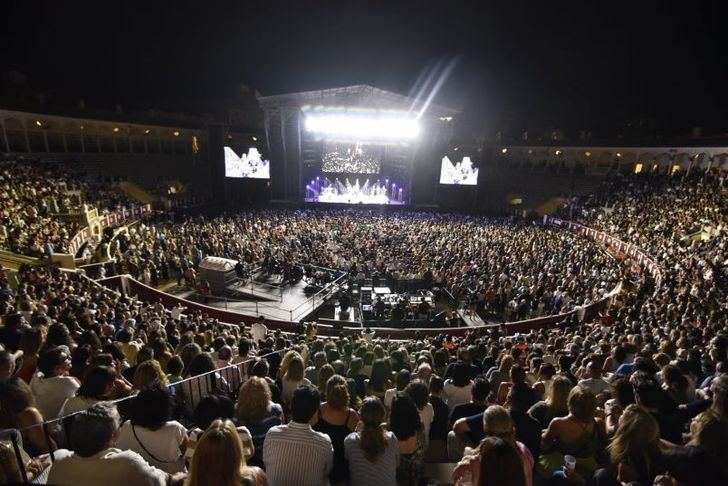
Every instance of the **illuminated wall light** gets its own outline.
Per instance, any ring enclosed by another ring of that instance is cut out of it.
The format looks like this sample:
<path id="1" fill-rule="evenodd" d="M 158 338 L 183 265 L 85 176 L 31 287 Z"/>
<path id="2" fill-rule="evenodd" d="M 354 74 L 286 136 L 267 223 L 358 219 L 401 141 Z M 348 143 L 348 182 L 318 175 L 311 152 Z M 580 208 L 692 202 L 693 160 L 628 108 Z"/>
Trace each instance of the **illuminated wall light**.
<path id="1" fill-rule="evenodd" d="M 36 120 L 35 123 L 38 127 L 42 127 L 43 125 L 41 121 L 40 120 Z"/>
<path id="2" fill-rule="evenodd" d="M 144 132 L 145 135 L 149 135 L 151 132 L 151 130 L 149 129 L 145 129 Z"/>
<path id="3" fill-rule="evenodd" d="M 228 140 L 232 140 L 233 137 L 231 137 L 233 136 L 228 134 L 227 137 Z"/>
<path id="4" fill-rule="evenodd" d="M 255 142 L 259 139 L 255 136 L 252 136 L 252 141 Z"/>
<path id="5" fill-rule="evenodd" d="M 636 174 L 638 174 L 642 172 L 643 168 L 643 164 L 642 163 L 638 163 L 635 165 L 634 172 Z"/>
<path id="6" fill-rule="evenodd" d="M 671 173 L 672 174 L 674 174 L 680 171 L 680 166 L 679 164 L 675 164 L 672 166 Z"/>
<path id="7" fill-rule="evenodd" d="M 447 122 L 451 122 L 453 119 L 453 117 L 449 116 L 444 116 L 439 118 L 441 122 L 442 121 Z"/>
<path id="8" fill-rule="evenodd" d="M 591 152 L 587 151 L 586 150 L 585 155 L 586 157 L 590 157 L 591 156 Z"/>
<path id="9" fill-rule="evenodd" d="M 85 126 L 84 128 L 84 124 L 83 126 L 82 124 L 78 127 L 82 130 L 84 130 Z"/>
<path id="10" fill-rule="evenodd" d="M 621 157 L 623 155 L 619 152 L 617 152 L 616 155 L 617 157 Z"/>
<path id="11" fill-rule="evenodd" d="M 176 138 L 177 137 L 180 135 L 180 132 L 178 131 L 174 131 L 173 134 Z"/>
<path id="12" fill-rule="evenodd" d="M 119 127 L 114 127 L 113 130 L 114 133 L 119 132 L 120 128 L 119 130 Z"/>
<path id="13" fill-rule="evenodd" d="M 528 152 L 529 155 L 532 155 L 533 154 L 533 150 L 531 149 L 529 149 Z"/>
<path id="14" fill-rule="evenodd" d="M 453 147 L 455 148 L 452 150 L 457 151 L 459 150 L 459 147 Z"/>
<path id="15" fill-rule="evenodd" d="M 503 148 L 501 151 L 502 154 L 506 154 L 508 150 L 507 148 Z"/>
<path id="16" fill-rule="evenodd" d="M 555 152 L 555 156 L 556 155 L 558 156 L 562 154 L 562 151 L 558 150 L 556 150 Z"/>

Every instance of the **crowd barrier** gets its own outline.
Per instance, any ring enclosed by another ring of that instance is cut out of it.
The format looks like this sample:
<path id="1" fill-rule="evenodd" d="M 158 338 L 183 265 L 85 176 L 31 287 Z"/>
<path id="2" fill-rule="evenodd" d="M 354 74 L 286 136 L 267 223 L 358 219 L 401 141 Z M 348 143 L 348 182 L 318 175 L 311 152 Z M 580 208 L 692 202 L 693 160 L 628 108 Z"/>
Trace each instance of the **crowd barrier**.
<path id="1" fill-rule="evenodd" d="M 194 425 L 191 420 L 192 412 L 201 399 L 210 394 L 223 394 L 235 401 L 244 378 L 248 376 L 247 369 L 248 365 L 260 359 L 283 354 L 288 350 L 278 350 L 267 354 L 223 367 L 173 383 L 169 383 L 169 388 L 175 398 L 175 402 L 180 405 L 176 410 L 177 418 L 190 425 Z M 48 458 L 51 464 L 56 460 L 53 451 L 62 448 L 70 448 L 70 436 L 74 417 L 83 412 L 80 411 L 51 420 L 17 429 L 8 429 L 0 431 L 0 441 L 6 440 L 11 442 L 19 473 L 24 484 L 29 482 L 28 474 L 21 450 L 23 446 L 22 437 L 35 428 L 41 428 L 47 448 L 50 452 Z M 126 421 L 127 415 L 127 402 L 134 399 L 135 395 L 130 396 L 110 401 L 116 405 L 122 418 L 122 423 Z"/>

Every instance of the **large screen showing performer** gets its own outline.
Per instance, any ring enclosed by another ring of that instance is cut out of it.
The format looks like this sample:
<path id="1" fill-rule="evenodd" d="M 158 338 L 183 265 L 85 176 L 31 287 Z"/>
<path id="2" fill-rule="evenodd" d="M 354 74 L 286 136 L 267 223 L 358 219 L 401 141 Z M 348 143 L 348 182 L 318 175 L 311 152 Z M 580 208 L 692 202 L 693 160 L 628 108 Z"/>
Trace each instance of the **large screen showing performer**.
<path id="1" fill-rule="evenodd" d="M 270 179 L 270 161 L 264 160 L 257 148 L 253 147 L 249 148 L 248 152 L 239 157 L 231 147 L 224 146 L 225 164 L 225 176 L 229 178 L 243 178 Z"/>
<path id="2" fill-rule="evenodd" d="M 457 185 L 477 185 L 478 179 L 479 169 L 473 166 L 470 157 L 465 157 L 460 161 L 454 164 L 450 160 L 446 155 L 442 160 L 440 178 L 440 184 Z"/>
<path id="3" fill-rule="evenodd" d="M 373 147 L 358 143 L 333 143 L 325 142 L 322 160 L 322 172 L 328 173 L 379 174 L 381 166 L 381 147 Z"/>

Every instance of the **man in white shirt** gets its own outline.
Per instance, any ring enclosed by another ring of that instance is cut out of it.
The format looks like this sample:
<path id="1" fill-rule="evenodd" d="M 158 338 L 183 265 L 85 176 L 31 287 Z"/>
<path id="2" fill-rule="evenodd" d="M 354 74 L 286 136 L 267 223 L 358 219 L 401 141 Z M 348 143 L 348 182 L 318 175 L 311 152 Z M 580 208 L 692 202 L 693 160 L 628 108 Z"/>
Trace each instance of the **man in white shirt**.
<path id="1" fill-rule="evenodd" d="M 265 340 L 268 332 L 268 328 L 264 324 L 265 319 L 263 316 L 259 316 L 259 321 L 253 324 L 250 331 L 253 339 L 256 345 L 261 341 Z"/>
<path id="2" fill-rule="evenodd" d="M 298 486 L 320 486 L 329 484 L 328 476 L 333 466 L 333 447 L 329 436 L 313 430 L 310 426 L 318 421 L 318 412 L 320 405 L 320 396 L 317 388 L 311 385 L 301 385 L 293 393 L 291 402 L 292 414 L 292 421 L 285 425 L 275 426 L 269 430 L 264 441 L 263 456 L 269 486 L 286 486 L 294 484 Z"/>
<path id="3" fill-rule="evenodd" d="M 602 378 L 602 366 L 600 361 L 592 360 L 587 364 L 587 371 L 589 374 L 589 378 L 583 379 L 578 382 L 578 385 L 588 388 L 596 395 L 609 391 L 610 387 L 608 382 Z"/>
<path id="4" fill-rule="evenodd" d="M 47 483 L 60 486 L 66 486 L 101 484 L 105 486 L 128 486 L 132 485 L 165 486 L 168 482 L 179 483 L 185 475 L 171 476 L 161 470 L 149 465 L 140 455 L 132 451 L 123 451 L 113 447 L 119 432 L 120 417 L 115 405 L 107 402 L 100 402 L 75 417 L 71 435 L 71 442 L 74 452 L 63 451 L 66 457 L 56 460 L 51 467 Z"/>

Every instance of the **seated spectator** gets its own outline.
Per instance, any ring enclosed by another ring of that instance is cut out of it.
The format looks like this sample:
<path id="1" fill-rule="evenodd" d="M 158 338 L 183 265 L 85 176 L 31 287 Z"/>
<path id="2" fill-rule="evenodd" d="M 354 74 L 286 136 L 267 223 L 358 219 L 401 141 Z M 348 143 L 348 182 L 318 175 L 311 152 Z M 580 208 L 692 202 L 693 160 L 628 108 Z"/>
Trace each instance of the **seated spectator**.
<path id="1" fill-rule="evenodd" d="M 23 381 L 15 376 L 5 381 L 0 383 L 0 430 L 16 428 L 21 430 L 25 450 L 33 457 L 54 450 L 56 446 L 53 439 L 47 440 L 41 425 L 45 419 L 35 405 L 35 400 L 29 386 Z"/>
<path id="2" fill-rule="evenodd" d="M 376 359 L 372 364 L 372 369 L 369 381 L 367 383 L 367 394 L 370 395 L 375 396 L 383 400 L 386 392 L 389 388 L 391 380 L 391 375 L 389 366 L 383 359 Z"/>
<path id="3" fill-rule="evenodd" d="M 563 376 L 555 376 L 547 394 L 546 399 L 538 402 L 531 407 L 528 412 L 530 416 L 539 421 L 542 429 L 546 429 L 553 418 L 558 417 L 563 417 L 568 415 L 568 397 L 570 392 L 573 387 L 572 382 L 567 378 Z"/>
<path id="4" fill-rule="evenodd" d="M 401 485 L 417 485 L 423 475 L 425 446 L 424 433 L 418 410 L 413 400 L 406 393 L 399 393 L 393 401 L 389 419 L 389 429 L 397 438 L 399 444 L 400 460 L 397 470 L 397 483 Z"/>
<path id="5" fill-rule="evenodd" d="M 711 381 L 710 390 L 712 394 L 712 403 L 710 407 L 695 418 L 691 425 L 691 438 L 689 445 L 702 448 L 709 454 L 715 463 L 722 471 L 722 478 L 728 478 L 728 435 L 725 431 L 728 431 L 728 375 L 723 374 Z"/>
<path id="6" fill-rule="evenodd" d="M 447 433 L 450 429 L 448 421 L 448 410 L 447 406 L 440 396 L 444 388 L 444 381 L 438 376 L 434 374 L 430 381 L 430 403 L 433 408 L 433 421 L 430 430 L 430 440 L 439 440 L 444 441 L 447 437 Z"/>
<path id="7" fill-rule="evenodd" d="M 471 388 L 473 384 L 469 374 L 469 366 L 463 362 L 458 362 L 452 369 L 452 378 L 446 380 L 444 386 L 443 399 L 447 404 L 451 415 L 456 406 L 470 401 L 471 395 Z"/>
<path id="8" fill-rule="evenodd" d="M 587 370 L 588 378 L 583 379 L 578 382 L 579 385 L 590 389 L 595 396 L 599 396 L 604 393 L 609 391 L 609 383 L 602 378 L 602 366 L 601 361 L 592 358 L 587 365 Z"/>
<path id="9" fill-rule="evenodd" d="M 253 375 L 242 385 L 239 391 L 235 415 L 237 424 L 248 428 L 253 440 L 254 450 L 254 456 L 250 462 L 257 465 L 262 465 L 264 441 L 268 432 L 272 427 L 282 424 L 283 416 L 282 406 L 272 401 L 271 391 L 265 379 Z"/>
<path id="10" fill-rule="evenodd" d="M 195 427 L 188 432 L 189 440 L 185 453 L 185 457 L 188 462 L 191 461 L 195 448 L 199 439 L 208 427 L 216 420 L 220 419 L 222 420 L 233 419 L 235 412 L 235 406 L 232 400 L 226 396 L 213 394 L 204 397 L 196 407 L 193 417 Z M 254 456 L 255 449 L 250 431 L 244 426 L 236 427 L 243 449 L 246 462 Z"/>
<path id="11" fill-rule="evenodd" d="M 281 379 L 281 400 L 284 405 L 289 405 L 293 392 L 298 386 L 303 384 L 308 385 L 312 384 L 304 377 L 305 367 L 303 361 L 300 355 L 296 354 L 289 361 L 287 369 Z"/>
<path id="12" fill-rule="evenodd" d="M 345 450 L 345 456 L 349 464 L 350 480 L 351 486 L 367 486 L 371 485 L 392 486 L 397 485 L 396 478 L 397 467 L 399 460 L 399 446 L 396 436 L 390 431 L 385 431 L 383 425 L 386 411 L 380 399 L 373 397 L 366 397 L 360 409 L 362 426 L 360 431 L 354 432 L 347 436 L 344 442 Z"/>
<path id="13" fill-rule="evenodd" d="M 660 435 L 662 439 L 677 445 L 682 444 L 682 432 L 688 418 L 678 408 L 677 404 L 661 387 L 653 375 L 643 371 L 639 371 L 634 373 L 630 379 L 634 389 L 635 402 L 653 415 L 659 425 Z"/>
<path id="14" fill-rule="evenodd" d="M 632 385 L 626 377 L 615 375 L 610 384 L 611 390 L 611 398 L 605 402 L 606 426 L 608 435 L 612 436 L 617 429 L 619 419 L 624 410 L 631 404 L 635 403 L 634 390 Z"/>
<path id="15" fill-rule="evenodd" d="M 171 478 L 167 473 L 150 465 L 136 452 L 129 450 L 121 450 L 114 447 L 119 428 L 120 416 L 114 405 L 107 402 L 100 402 L 76 416 L 71 434 L 71 444 L 73 452 L 65 453 L 65 457 L 57 459 L 51 467 L 48 477 L 48 484 L 63 486 L 102 484 L 108 486 L 126 486 L 135 485 L 166 486 Z M 178 476 L 173 479 L 180 480 Z"/>
<path id="16" fill-rule="evenodd" d="M 553 419 L 543 434 L 543 451 L 539 459 L 539 468 L 543 476 L 547 478 L 556 473 L 562 474 L 562 469 L 565 454 L 576 457 L 576 470 L 583 478 L 589 478 L 599 466 L 598 461 L 603 451 L 606 438 L 606 432 L 603 421 L 595 418 L 596 404 L 596 396 L 587 388 L 576 386 L 570 392 L 568 402 L 569 413 L 566 417 Z"/>
<path id="17" fill-rule="evenodd" d="M 152 359 L 148 359 L 136 366 L 133 378 L 133 389 L 140 391 L 157 386 L 161 386 L 165 387 L 169 386 L 169 381 L 160 364 L 157 360 Z"/>
<path id="18" fill-rule="evenodd" d="M 455 482 L 470 475 L 473 484 L 512 484 L 510 483 L 486 482 L 494 479 L 488 475 L 493 474 L 499 478 L 503 479 L 503 473 L 488 471 L 494 466 L 490 463 L 484 472 L 483 470 L 483 447 L 489 448 L 489 441 L 496 439 L 501 440 L 515 451 L 515 459 L 511 458 L 508 463 L 511 473 L 516 480 L 515 484 L 530 486 L 533 484 L 533 473 L 534 459 L 527 447 L 521 442 L 516 440 L 516 433 L 513 421 L 509 413 L 503 407 L 496 405 L 490 405 L 482 415 L 482 429 L 487 436 L 475 450 L 467 448 L 463 457 L 453 471 L 453 478 Z"/>
<path id="19" fill-rule="evenodd" d="M 318 420 L 318 411 L 320 407 L 320 397 L 317 389 L 311 385 L 301 385 L 292 393 L 291 404 L 292 421 L 285 425 L 278 425 L 269 430 L 265 439 L 263 455 L 266 473 L 271 486 L 283 486 L 293 484 L 304 486 L 317 486 L 326 484 L 333 465 L 333 448 L 331 440 L 327 435 L 313 430 L 310 425 Z M 290 460 L 295 457 L 295 461 Z"/>
<path id="20" fill-rule="evenodd" d="M 239 435 L 233 422 L 229 420 L 214 420 L 201 436 L 194 451 L 188 476 L 185 485 L 190 486 L 221 485 L 238 486 L 236 485 L 264 486 L 268 484 L 265 472 L 258 467 L 246 465 L 244 451 Z M 213 396 L 209 395 L 202 401 Z"/>
<path id="21" fill-rule="evenodd" d="M 414 402 L 418 410 L 423 427 L 426 449 L 429 442 L 429 434 L 434 417 L 434 410 L 428 399 L 428 389 L 426 385 L 418 380 L 410 382 L 405 389 L 405 393 L 410 396 Z"/>
<path id="22" fill-rule="evenodd" d="M 396 373 L 395 384 L 395 388 L 388 389 L 385 393 L 383 402 L 386 408 L 390 410 L 392 401 L 399 392 L 403 392 L 406 387 L 410 382 L 411 378 L 411 374 L 409 370 L 403 369 Z"/>
<path id="23" fill-rule="evenodd" d="M 458 405 L 454 408 L 449 420 L 451 427 L 458 419 L 469 417 L 483 412 L 487 406 L 487 398 L 490 393 L 490 386 L 486 378 L 478 377 L 474 381 L 471 390 L 471 398 L 469 402 Z"/>
<path id="24" fill-rule="evenodd" d="M 344 440 L 355 428 L 359 421 L 358 413 L 349 407 L 349 392 L 346 380 L 339 375 L 333 375 L 327 382 L 326 402 L 320 406 L 318 421 L 313 428 L 317 431 L 328 435 L 331 440 L 334 449 L 333 466 L 329 478 L 332 484 L 344 482 L 348 479 L 348 471 L 344 451 Z"/>
<path id="25" fill-rule="evenodd" d="M 38 361 L 38 371 L 31 381 L 30 386 L 37 403 L 38 409 L 46 420 L 51 420 L 59 417 L 61 409 L 66 400 L 74 396 L 80 386 L 77 380 L 69 375 L 71 361 L 68 353 L 63 348 L 58 347 L 49 349 L 41 354 Z"/>
<path id="26" fill-rule="evenodd" d="M 80 386 L 76 392 L 76 395 L 66 400 L 61 409 L 60 416 L 72 414 L 89 408 L 97 402 L 115 399 L 121 397 L 115 395 L 117 376 L 116 371 L 112 368 L 108 366 L 95 366 L 87 371 Z M 126 394 L 121 396 L 128 395 L 132 387 L 126 386 Z"/>
<path id="27" fill-rule="evenodd" d="M 515 425 L 516 438 L 528 448 L 534 458 L 539 457 L 541 447 L 541 434 L 542 428 L 539 422 L 530 416 L 527 412 L 531 406 L 534 395 L 532 390 L 527 384 L 515 384 L 510 388 L 508 401 L 510 404 L 509 413 Z"/>
<path id="28" fill-rule="evenodd" d="M 131 450 L 139 454 L 152 465 L 171 474 L 185 471 L 184 455 L 189 439 L 185 428 L 178 422 L 171 419 L 174 406 L 172 398 L 167 389 L 157 385 L 141 391 L 132 401 L 130 409 L 130 419 L 121 428 L 117 442 L 118 448 Z"/>
<path id="29" fill-rule="evenodd" d="M 19 348 L 23 353 L 22 364 L 15 374 L 27 383 L 31 381 L 33 376 L 37 370 L 37 364 L 39 356 L 39 351 L 43 341 L 42 329 L 39 327 L 35 328 L 28 328 L 24 330 L 20 341 Z"/>
<path id="30" fill-rule="evenodd" d="M 619 419 L 619 426 L 616 433 L 608 447 L 611 463 L 609 467 L 596 471 L 596 483 L 600 486 L 615 486 L 626 483 L 653 484 L 656 477 L 666 471 L 664 460 L 660 449 L 660 441 L 658 424 L 650 414 L 635 404 L 630 404 Z"/>

